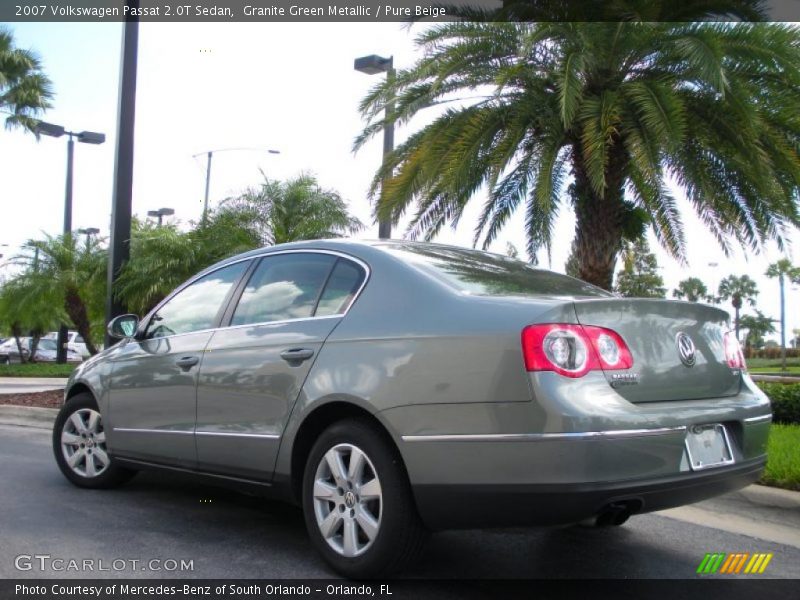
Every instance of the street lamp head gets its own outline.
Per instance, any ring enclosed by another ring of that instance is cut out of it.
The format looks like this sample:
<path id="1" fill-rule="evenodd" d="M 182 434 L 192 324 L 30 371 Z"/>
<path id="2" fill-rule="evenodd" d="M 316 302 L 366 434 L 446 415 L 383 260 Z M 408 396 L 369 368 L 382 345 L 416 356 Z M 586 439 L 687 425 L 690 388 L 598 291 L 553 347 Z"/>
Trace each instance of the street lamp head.
<path id="1" fill-rule="evenodd" d="M 96 132 L 84 131 L 77 134 L 78 140 L 83 143 L 99 145 L 105 142 L 105 134 Z"/>
<path id="2" fill-rule="evenodd" d="M 94 227 L 91 227 L 87 228 L 82 228 L 77 230 L 77 233 L 89 236 L 91 235 L 95 235 L 100 233 L 99 229 Z"/>
<path id="3" fill-rule="evenodd" d="M 371 55 L 360 57 L 355 59 L 354 64 L 354 70 L 371 75 L 383 72 L 387 72 L 393 67 L 393 57 L 386 58 L 376 55 Z"/>
<path id="4" fill-rule="evenodd" d="M 268 151 L 269 154 L 280 154 L 280 150 L 270 149 Z"/>
<path id="5" fill-rule="evenodd" d="M 36 133 L 53 137 L 59 137 L 63 136 L 65 132 L 65 127 L 42 121 L 40 121 L 36 124 L 35 129 Z"/>
<path id="6" fill-rule="evenodd" d="M 157 210 L 149 210 L 147 213 L 148 216 L 158 218 L 165 216 L 172 216 L 175 212 L 173 208 L 161 208 Z"/>

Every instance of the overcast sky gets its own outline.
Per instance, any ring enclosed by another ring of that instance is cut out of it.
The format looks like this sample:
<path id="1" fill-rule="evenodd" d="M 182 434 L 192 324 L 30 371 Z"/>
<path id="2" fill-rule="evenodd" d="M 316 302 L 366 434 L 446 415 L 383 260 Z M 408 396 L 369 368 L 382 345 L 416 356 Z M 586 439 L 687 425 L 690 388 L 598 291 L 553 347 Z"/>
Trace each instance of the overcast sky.
<path id="1" fill-rule="evenodd" d="M 394 55 L 397 68 L 411 65 L 417 55 L 413 41 L 418 30 L 397 23 L 307 24 L 181 24 L 145 23 L 140 28 L 133 211 L 143 218 L 148 210 L 171 206 L 182 223 L 200 219 L 205 182 L 205 155 L 193 159 L 194 154 L 225 148 L 261 148 L 214 154 L 211 179 L 211 204 L 260 182 L 259 168 L 272 178 L 286 178 L 308 170 L 316 175 L 323 186 L 337 189 L 348 202 L 352 212 L 369 225 L 361 237 L 378 237 L 365 193 L 382 154 L 380 137 L 353 156 L 352 142 L 362 126 L 357 110 L 358 102 L 381 75 L 369 76 L 353 71 L 353 58 L 367 54 Z M 55 90 L 54 106 L 43 119 L 77 130 L 106 132 L 108 142 L 101 146 L 76 144 L 73 227 L 97 227 L 108 236 L 114 159 L 121 23 L 83 24 L 50 23 L 10 25 L 19 46 L 37 51 Z M 10 256 L 27 239 L 44 233 L 57 234 L 62 229 L 66 139 L 43 138 L 38 143 L 32 135 L 0 130 L 0 188 L 2 212 L 0 232 L 0 253 Z M 657 256 L 669 291 L 683 278 L 696 275 L 714 288 L 726 274 L 750 274 L 761 288 L 758 307 L 768 316 L 779 318 L 778 283 L 763 276 L 768 264 L 781 257 L 774 246 L 758 257 L 741 250 L 728 260 L 683 202 L 690 264 L 682 267 L 659 250 Z M 574 231 L 574 215 L 564 209 L 559 219 L 551 268 L 562 273 Z M 477 212 L 484 198 L 478 196 L 456 232 L 445 230 L 437 241 L 470 246 Z M 524 249 L 523 213 L 517 213 L 492 249 L 504 253 L 508 240 Z M 793 327 L 800 327 L 800 291 L 787 288 L 788 338 Z M 430 119 L 429 115 L 398 131 L 398 141 Z M 281 151 L 279 155 L 267 154 L 267 147 Z"/>

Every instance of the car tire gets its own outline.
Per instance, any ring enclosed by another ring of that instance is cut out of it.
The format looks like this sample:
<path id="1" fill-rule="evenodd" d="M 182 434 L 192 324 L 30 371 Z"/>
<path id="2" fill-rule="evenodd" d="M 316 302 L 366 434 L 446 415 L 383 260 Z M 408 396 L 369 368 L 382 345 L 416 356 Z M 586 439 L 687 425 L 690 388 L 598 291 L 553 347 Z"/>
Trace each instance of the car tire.
<path id="1" fill-rule="evenodd" d="M 52 441 L 56 462 L 66 478 L 76 486 L 93 489 L 102 489 L 113 488 L 126 482 L 135 475 L 137 471 L 121 467 L 107 451 L 102 420 L 96 401 L 90 393 L 79 393 L 68 400 L 59 411 L 54 425 Z"/>
<path id="2" fill-rule="evenodd" d="M 313 544 L 324 558 L 338 573 L 350 578 L 370 578 L 384 576 L 401 570 L 415 560 L 423 549 L 428 533 L 419 517 L 403 463 L 395 446 L 365 420 L 347 419 L 333 424 L 321 434 L 311 449 L 304 471 L 302 493 L 302 503 L 306 525 Z"/>

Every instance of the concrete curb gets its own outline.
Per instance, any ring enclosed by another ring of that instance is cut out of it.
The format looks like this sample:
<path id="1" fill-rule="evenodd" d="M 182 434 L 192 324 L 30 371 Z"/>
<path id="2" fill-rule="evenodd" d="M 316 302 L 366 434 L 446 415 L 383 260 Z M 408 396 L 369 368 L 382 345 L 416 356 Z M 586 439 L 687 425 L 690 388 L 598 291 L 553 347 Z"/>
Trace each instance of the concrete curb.
<path id="1" fill-rule="evenodd" d="M 67 382 L 67 378 L 37 378 L 15 377 L 0 377 L 0 394 L 25 394 L 49 391 L 63 390 Z"/>
<path id="2" fill-rule="evenodd" d="M 7 425 L 27 427 L 31 427 L 41 429 L 52 430 L 55 419 L 59 409 L 8 405 L 0 405 L 0 424 Z"/>

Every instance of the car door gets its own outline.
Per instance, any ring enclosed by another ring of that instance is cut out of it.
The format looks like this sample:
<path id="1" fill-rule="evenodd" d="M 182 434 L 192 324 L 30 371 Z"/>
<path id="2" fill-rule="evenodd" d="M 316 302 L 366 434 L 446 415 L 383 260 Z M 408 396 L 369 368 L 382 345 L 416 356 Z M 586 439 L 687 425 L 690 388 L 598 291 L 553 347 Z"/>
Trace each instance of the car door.
<path id="1" fill-rule="evenodd" d="M 110 444 L 115 454 L 137 459 L 189 467 L 195 467 L 197 457 L 194 437 L 197 377 L 205 348 L 221 318 L 237 284 L 248 268 L 250 261 L 242 261 L 221 268 L 193 281 L 175 293 L 152 314 L 139 339 L 130 339 L 114 354 L 110 386 L 110 407 L 107 419 L 112 428 Z"/>
<path id="2" fill-rule="evenodd" d="M 226 321 L 231 326 L 218 329 L 208 344 L 200 371 L 198 390 L 196 437 L 199 469 L 267 481 L 272 474 L 283 429 L 308 373 L 320 348 L 353 300 L 366 275 L 366 268 L 351 260 L 329 253 L 307 251 L 276 254 L 264 257 L 254 270 L 237 303 L 232 305 Z"/>

